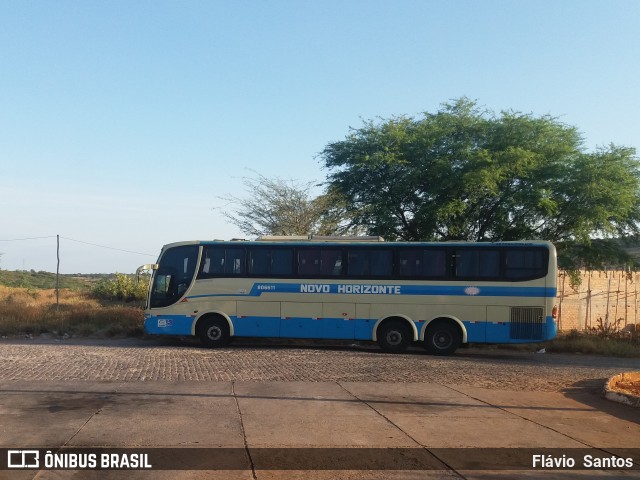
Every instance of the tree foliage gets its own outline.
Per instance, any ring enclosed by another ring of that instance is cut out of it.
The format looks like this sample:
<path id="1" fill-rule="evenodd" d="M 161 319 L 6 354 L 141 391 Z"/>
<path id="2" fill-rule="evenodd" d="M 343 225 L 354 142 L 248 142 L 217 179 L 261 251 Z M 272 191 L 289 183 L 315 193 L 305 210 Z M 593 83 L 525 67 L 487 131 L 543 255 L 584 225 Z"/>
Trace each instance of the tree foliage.
<path id="1" fill-rule="evenodd" d="M 634 149 L 612 145 L 590 153 L 584 151 L 582 139 L 576 128 L 565 124 L 550 116 L 537 116 L 510 111 L 497 114 L 479 107 L 476 102 L 463 98 L 449 104 L 445 104 L 435 113 L 424 113 L 420 118 L 396 117 L 386 120 L 368 121 L 360 128 L 351 130 L 345 140 L 328 144 L 320 155 L 329 171 L 328 187 L 346 198 L 351 220 L 370 234 L 405 240 L 500 240 L 539 239 L 583 243 L 594 237 L 619 236 L 638 232 L 640 216 L 640 175 Z"/>
<path id="2" fill-rule="evenodd" d="M 233 211 L 223 213 L 228 220 L 246 234 L 254 236 L 267 235 L 338 235 L 352 232 L 349 222 L 345 220 L 346 210 L 345 199 L 336 192 L 330 191 L 317 196 L 312 196 L 314 182 L 303 183 L 277 178 L 271 179 L 258 175 L 254 178 L 245 178 L 244 183 L 248 194 L 246 198 L 230 197 L 235 207 Z"/>
<path id="3" fill-rule="evenodd" d="M 558 254 L 558 266 L 565 271 L 574 272 L 580 269 L 595 270 L 604 270 L 614 268 L 622 268 L 637 271 L 640 267 L 640 263 L 637 253 L 640 242 L 636 236 L 625 239 L 593 239 L 588 242 L 580 242 L 572 241 L 556 243 Z"/>

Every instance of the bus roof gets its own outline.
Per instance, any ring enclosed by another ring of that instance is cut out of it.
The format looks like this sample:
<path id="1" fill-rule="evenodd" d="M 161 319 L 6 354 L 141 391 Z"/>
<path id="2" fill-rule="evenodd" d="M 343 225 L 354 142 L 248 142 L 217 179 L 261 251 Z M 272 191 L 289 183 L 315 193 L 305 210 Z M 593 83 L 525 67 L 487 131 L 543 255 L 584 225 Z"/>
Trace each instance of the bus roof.
<path id="1" fill-rule="evenodd" d="M 413 242 L 404 241 L 394 242 L 383 241 L 382 237 L 334 237 L 316 236 L 312 239 L 304 236 L 266 236 L 253 240 L 236 239 L 228 240 L 197 240 L 177 242 L 164 245 L 162 251 L 174 247 L 188 245 L 263 245 L 316 246 L 320 244 L 346 244 L 359 245 L 366 244 L 380 246 L 438 246 L 467 246 L 471 245 L 486 246 L 545 246 L 549 248 L 555 248 L 551 241 L 540 240 L 499 241 L 495 242 L 455 241 Z"/>

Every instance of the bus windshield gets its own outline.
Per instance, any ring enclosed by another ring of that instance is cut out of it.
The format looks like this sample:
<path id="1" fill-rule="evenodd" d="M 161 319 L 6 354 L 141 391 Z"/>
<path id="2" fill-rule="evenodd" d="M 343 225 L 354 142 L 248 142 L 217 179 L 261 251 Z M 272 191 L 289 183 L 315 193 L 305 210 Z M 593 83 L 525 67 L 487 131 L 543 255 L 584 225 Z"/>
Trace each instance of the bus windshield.
<path id="1" fill-rule="evenodd" d="M 198 245 L 185 245 L 171 248 L 165 251 L 160 259 L 158 267 L 154 274 L 149 303 L 151 308 L 165 307 L 173 304 L 179 301 L 187 290 L 192 281 L 195 272 L 198 254 Z"/>

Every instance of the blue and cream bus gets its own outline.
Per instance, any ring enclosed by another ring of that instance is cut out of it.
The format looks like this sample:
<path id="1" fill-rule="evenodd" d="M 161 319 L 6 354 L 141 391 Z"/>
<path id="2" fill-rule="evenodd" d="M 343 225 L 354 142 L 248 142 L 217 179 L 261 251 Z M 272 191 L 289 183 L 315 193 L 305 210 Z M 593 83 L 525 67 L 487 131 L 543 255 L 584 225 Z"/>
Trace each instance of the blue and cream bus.
<path id="1" fill-rule="evenodd" d="M 196 336 L 208 347 L 226 346 L 233 337 L 263 337 L 367 340 L 377 342 L 386 351 L 398 353 L 417 341 L 435 355 L 450 355 L 463 343 L 523 343 L 550 340 L 556 335 L 555 311 L 557 268 L 555 247 L 546 241 L 528 241 L 489 243 L 448 242 L 436 243 L 387 242 L 375 237 L 263 237 L 255 241 L 192 241 L 169 244 L 163 247 L 157 263 L 146 267 L 153 269 L 145 315 L 145 331 L 150 334 Z"/>

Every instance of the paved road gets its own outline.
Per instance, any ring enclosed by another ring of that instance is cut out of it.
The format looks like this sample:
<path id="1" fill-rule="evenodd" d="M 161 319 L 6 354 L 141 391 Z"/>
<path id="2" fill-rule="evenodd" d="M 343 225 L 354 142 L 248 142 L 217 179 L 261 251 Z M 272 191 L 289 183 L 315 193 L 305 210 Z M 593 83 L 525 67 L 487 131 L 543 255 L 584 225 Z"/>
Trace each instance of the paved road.
<path id="1" fill-rule="evenodd" d="M 75 448 L 121 447 L 136 451 L 150 448 L 156 465 L 166 460 L 195 448 L 205 456 L 204 469 L 136 471 L 0 470 L 0 479 L 120 478 L 319 479 L 404 479 L 453 478 L 475 480 L 498 478 L 640 478 L 640 470 L 521 471 L 499 470 L 499 465 L 514 465 L 514 457 L 531 455 L 525 450 L 580 457 L 579 448 L 606 456 L 625 448 L 640 448 L 640 410 L 606 401 L 598 394 L 604 378 L 624 370 L 640 369 L 638 360 L 465 348 L 451 358 L 430 357 L 418 350 L 399 355 L 383 354 L 373 347 L 278 346 L 266 343 L 241 342 L 225 350 L 207 350 L 187 341 L 159 340 L 78 341 L 6 340 L 0 341 L 0 449 L 45 447 L 60 452 Z M 220 461 L 238 460 L 229 471 L 211 470 L 213 457 Z M 377 462 L 392 462 L 379 470 L 360 471 Z M 489 471 L 477 469 L 478 465 L 496 465 Z M 292 464 L 307 467 L 290 470 Z"/>
<path id="2" fill-rule="evenodd" d="M 640 359 L 620 359 L 585 355 L 545 354 L 497 349 L 460 349 L 453 357 L 433 357 L 418 348 L 403 354 L 387 354 L 370 345 L 348 346 L 311 346 L 302 342 L 283 344 L 242 340 L 225 349 L 213 350 L 201 348 L 198 343 L 188 340 L 155 338 L 151 340 L 108 340 L 102 341 L 80 340 L 55 341 L 49 340 L 0 340 L 0 380 L 78 380 L 131 382 L 152 381 L 312 381 L 435 383 L 465 385 L 513 390 L 559 391 L 563 389 L 590 386 L 600 388 L 605 378 L 625 370 L 640 370 Z"/>

